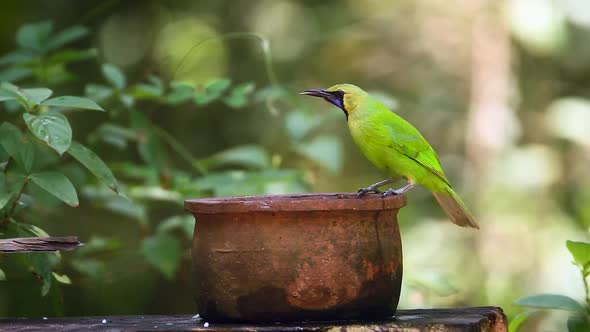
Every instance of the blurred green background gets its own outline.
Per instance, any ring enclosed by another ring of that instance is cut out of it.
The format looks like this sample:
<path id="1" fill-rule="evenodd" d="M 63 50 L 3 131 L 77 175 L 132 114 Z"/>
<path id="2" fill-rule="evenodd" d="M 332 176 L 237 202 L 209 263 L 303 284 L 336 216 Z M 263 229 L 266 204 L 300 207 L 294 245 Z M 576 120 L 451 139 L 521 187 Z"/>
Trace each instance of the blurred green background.
<path id="1" fill-rule="evenodd" d="M 124 71 L 128 85 L 144 81 L 152 73 L 166 81 L 189 81 L 198 86 L 220 79 L 230 79 L 234 84 L 255 83 L 255 88 L 246 105 L 235 107 L 227 100 L 204 105 L 164 103 L 154 106 L 137 103 L 132 106 L 174 137 L 192 157 L 216 170 L 205 174 L 187 164 L 174 148 L 166 145 L 166 161 L 150 160 L 137 151 L 86 137 L 110 119 L 103 113 L 69 113 L 75 138 L 91 145 L 126 187 L 130 203 L 104 202 L 104 194 L 94 185 L 82 190 L 80 207 L 75 209 L 59 204 L 39 212 L 35 223 L 52 235 L 77 235 L 85 242 L 95 242 L 89 251 L 66 252 L 56 270 L 69 276 L 72 284 L 58 285 L 43 298 L 35 281 L 27 278 L 0 281 L 0 316 L 21 316 L 196 313 L 191 297 L 190 240 L 182 231 L 169 231 L 166 241 L 145 242 L 164 221 L 191 229 L 180 205 L 184 198 L 219 195 L 301 192 L 355 191 L 384 177 L 362 156 L 350 138 L 342 112 L 319 101 L 297 96 L 303 89 L 327 87 L 337 83 L 354 83 L 379 96 L 393 109 L 420 129 L 438 152 L 450 180 L 473 209 L 483 229 L 477 232 L 450 224 L 428 191 L 419 188 L 409 192 L 409 203 L 400 214 L 405 260 L 405 276 L 400 308 L 490 305 L 502 306 L 510 317 L 521 310 L 511 304 L 525 295 L 542 292 L 563 293 L 582 300 L 584 287 L 564 245 L 566 239 L 587 240 L 590 216 L 590 6 L 586 0 L 502 0 L 442 1 L 438 0 L 348 1 L 229 0 L 225 1 L 2 1 L 0 15 L 0 55 L 16 49 L 15 33 L 23 24 L 51 20 L 56 31 L 75 25 L 87 26 L 90 33 L 70 46 L 80 49 L 96 49 L 95 57 L 66 66 L 77 77 L 47 86 L 61 94 L 90 95 L 88 82 L 105 83 L 100 64 L 109 63 Z M 187 191 L 170 189 L 164 178 L 179 175 L 194 187 Z M 146 259 L 145 252 L 170 252 L 163 264 Z M 251 37 L 212 38 L 235 32 L 256 32 L 266 41 Z M 228 157 L 216 153 L 245 145 L 249 146 Z M 139 180 L 141 170 L 150 174 L 152 166 L 158 176 Z M 24 78 L 14 83 L 28 88 L 36 85 Z"/>

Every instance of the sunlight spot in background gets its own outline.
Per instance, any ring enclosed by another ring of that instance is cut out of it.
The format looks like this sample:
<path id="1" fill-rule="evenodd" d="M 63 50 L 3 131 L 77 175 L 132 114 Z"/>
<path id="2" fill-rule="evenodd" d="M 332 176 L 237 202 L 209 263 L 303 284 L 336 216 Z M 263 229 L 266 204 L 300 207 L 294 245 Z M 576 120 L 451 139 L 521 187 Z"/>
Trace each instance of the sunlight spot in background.
<path id="1" fill-rule="evenodd" d="M 308 43 L 309 37 L 313 35 L 314 29 L 314 23 L 311 19 L 312 16 L 304 8 L 297 4 L 289 1 L 276 1 L 262 1 L 253 6 L 251 13 L 249 13 L 247 21 L 252 30 L 262 34 L 268 38 L 270 42 L 274 58 L 280 60 L 285 60 L 294 59 L 298 57 Z"/>
<path id="2" fill-rule="evenodd" d="M 525 146 L 512 149 L 498 159 L 493 168 L 492 173 L 492 177 L 493 183 L 501 185 L 515 192 L 530 190 L 540 190 L 554 183 L 561 176 L 562 172 L 557 154 L 554 150 L 542 145 L 531 144 Z"/>
<path id="3" fill-rule="evenodd" d="M 116 14 L 109 17 L 100 29 L 98 38 L 99 40 L 100 50 L 105 62 L 114 64 L 118 66 L 125 67 L 134 65 L 141 61 L 149 48 L 150 39 L 145 37 L 150 33 L 145 29 L 148 29 L 149 25 L 146 19 L 140 15 L 120 14 Z"/>
<path id="4" fill-rule="evenodd" d="M 507 2 L 507 16 L 512 31 L 516 38 L 530 51 L 537 54 L 550 55 L 559 52 L 563 47 L 566 40 L 566 24 L 563 10 L 557 1 L 549 0 L 511 0 Z"/>
<path id="5" fill-rule="evenodd" d="M 588 0 L 563 0 L 565 12 L 568 17 L 573 23 L 587 27 L 590 27 L 590 8 Z"/>
<path id="6" fill-rule="evenodd" d="M 168 75 L 171 80 L 189 81 L 195 83 L 202 83 L 215 78 L 225 77 L 227 57 L 224 40 L 211 40 L 195 48 L 194 46 L 208 39 L 220 35 L 214 28 L 195 17 L 187 17 L 185 18 L 176 18 L 170 22 L 164 23 L 156 38 L 154 53 L 154 59 Z"/>
<path id="7" fill-rule="evenodd" d="M 546 122 L 548 126 L 556 136 L 569 140 L 582 145 L 590 145 L 590 101 L 586 99 L 575 97 L 566 97 L 554 101 L 548 108 L 546 115 Z"/>

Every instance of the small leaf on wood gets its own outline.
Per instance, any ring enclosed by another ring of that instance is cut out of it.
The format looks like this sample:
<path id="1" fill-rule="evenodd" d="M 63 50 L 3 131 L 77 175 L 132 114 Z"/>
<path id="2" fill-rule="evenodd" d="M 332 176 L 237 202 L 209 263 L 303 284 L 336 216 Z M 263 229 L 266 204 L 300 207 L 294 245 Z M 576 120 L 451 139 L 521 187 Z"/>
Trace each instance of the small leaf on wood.
<path id="1" fill-rule="evenodd" d="M 64 275 L 57 274 L 56 272 L 52 272 L 53 277 L 60 283 L 65 284 L 70 284 L 72 283 L 70 279 L 67 275 L 63 274 Z"/>

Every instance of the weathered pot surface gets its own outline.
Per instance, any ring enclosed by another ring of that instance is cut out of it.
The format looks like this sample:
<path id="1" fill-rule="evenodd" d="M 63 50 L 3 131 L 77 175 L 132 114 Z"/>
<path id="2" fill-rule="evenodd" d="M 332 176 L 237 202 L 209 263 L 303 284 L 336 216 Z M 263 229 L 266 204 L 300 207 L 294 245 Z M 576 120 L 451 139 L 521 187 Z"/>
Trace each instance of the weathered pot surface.
<path id="1" fill-rule="evenodd" d="M 379 195 L 368 195 L 360 199 L 354 194 L 305 194 L 301 195 L 286 195 L 218 198 L 191 200 L 185 201 L 185 209 L 193 213 L 196 219 L 193 247 L 193 261 L 197 303 L 202 317 L 212 321 L 283 321 L 382 318 L 392 316 L 397 306 L 402 281 L 402 248 L 396 215 L 406 201 L 405 196 L 392 196 L 384 198 Z"/>

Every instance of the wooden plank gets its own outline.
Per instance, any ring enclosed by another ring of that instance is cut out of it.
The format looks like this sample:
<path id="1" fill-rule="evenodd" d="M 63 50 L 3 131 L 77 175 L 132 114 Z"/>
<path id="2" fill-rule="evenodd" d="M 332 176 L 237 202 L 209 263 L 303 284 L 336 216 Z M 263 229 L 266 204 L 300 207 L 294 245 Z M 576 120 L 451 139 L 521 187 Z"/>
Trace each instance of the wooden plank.
<path id="1" fill-rule="evenodd" d="M 342 332 L 363 331 L 404 332 L 457 332 L 461 331 L 504 332 L 508 331 L 506 318 L 500 308 L 494 307 L 474 307 L 471 308 L 398 310 L 396 317 L 388 320 L 367 322 L 310 322 L 265 324 L 261 325 L 253 324 L 227 324 L 208 322 L 188 315 L 126 316 L 43 318 L 0 318 L 0 331 L 77 331 L 81 330 L 90 331 L 207 331 L 211 332 L 224 331 L 259 331 L 263 332 L 272 331 L 288 332 L 303 331 L 326 332 L 338 331 Z"/>
<path id="2" fill-rule="evenodd" d="M 79 242 L 77 236 L 68 236 L 64 237 L 36 237 L 20 238 L 0 239 L 0 252 L 5 253 L 39 252 L 46 251 L 64 251 L 71 250 L 83 245 L 83 243 Z"/>

